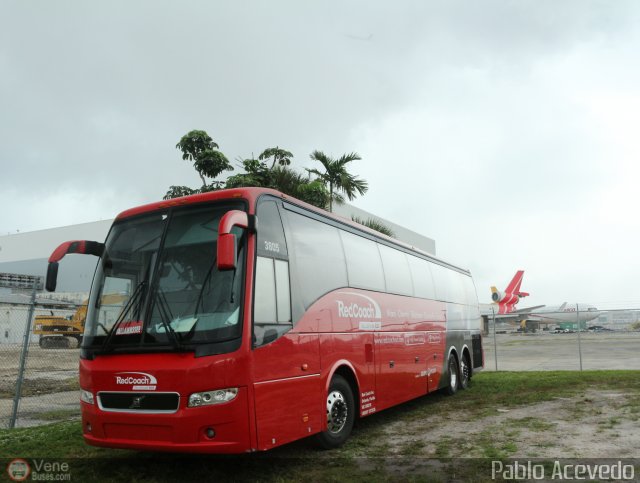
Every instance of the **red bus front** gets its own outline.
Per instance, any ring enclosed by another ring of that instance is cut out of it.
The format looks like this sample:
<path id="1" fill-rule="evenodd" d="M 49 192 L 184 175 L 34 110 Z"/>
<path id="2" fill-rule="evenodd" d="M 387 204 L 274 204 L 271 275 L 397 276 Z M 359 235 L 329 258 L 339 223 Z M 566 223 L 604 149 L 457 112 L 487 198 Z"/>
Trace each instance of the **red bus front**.
<path id="1" fill-rule="evenodd" d="M 221 268 L 218 247 L 221 222 L 227 213 L 246 214 L 249 204 L 241 199 L 213 201 L 183 206 L 160 205 L 152 210 L 118 217 L 107 237 L 93 282 L 81 352 L 80 377 L 84 439 L 91 445 L 114 447 L 197 452 L 243 452 L 252 450 L 250 379 L 247 357 L 251 341 L 243 322 L 245 313 L 252 306 L 243 303 L 251 289 L 247 272 L 247 261 L 252 259 L 249 229 L 230 224 L 232 265 Z"/>

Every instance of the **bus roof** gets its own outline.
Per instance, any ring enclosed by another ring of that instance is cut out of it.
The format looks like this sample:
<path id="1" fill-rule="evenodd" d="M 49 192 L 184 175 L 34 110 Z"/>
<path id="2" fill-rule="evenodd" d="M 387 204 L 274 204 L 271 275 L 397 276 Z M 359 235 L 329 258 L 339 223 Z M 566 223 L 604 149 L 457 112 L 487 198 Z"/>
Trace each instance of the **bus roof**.
<path id="1" fill-rule="evenodd" d="M 273 189 L 256 187 L 246 187 L 220 190 L 197 194 L 146 204 L 126 210 L 117 215 L 115 221 L 121 221 L 127 218 L 150 212 L 176 207 L 219 200 L 242 199 L 249 202 L 251 213 L 255 208 L 258 198 L 263 195 L 271 195 L 293 204 L 304 208 L 317 214 L 374 236 L 378 238 L 399 246 L 433 260 L 441 264 L 469 274 L 469 271 L 445 261 L 420 249 L 362 225 L 344 217 L 309 204 L 296 198 Z"/>

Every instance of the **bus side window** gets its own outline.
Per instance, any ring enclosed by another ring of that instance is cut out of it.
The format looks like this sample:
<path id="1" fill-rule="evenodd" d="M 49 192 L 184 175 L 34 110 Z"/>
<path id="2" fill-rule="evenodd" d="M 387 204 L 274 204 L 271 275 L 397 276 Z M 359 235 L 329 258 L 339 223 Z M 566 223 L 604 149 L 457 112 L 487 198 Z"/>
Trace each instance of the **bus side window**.
<path id="1" fill-rule="evenodd" d="M 463 281 L 465 289 L 466 299 L 466 305 L 477 306 L 478 304 L 478 300 L 475 286 L 473 280 L 470 276 L 463 277 Z"/>
<path id="2" fill-rule="evenodd" d="M 394 293 L 412 296 L 414 291 L 411 275 L 406 254 L 400 251 L 378 243 L 378 248 L 380 252 L 386 284 L 386 291 Z"/>
<path id="3" fill-rule="evenodd" d="M 275 201 L 267 201 L 260 204 L 258 210 L 258 222 L 257 254 L 255 274 L 255 284 L 253 338 L 255 348 L 272 342 L 292 328 L 288 253 L 283 228 Z"/>
<path id="4" fill-rule="evenodd" d="M 289 264 L 285 261 L 257 256 L 254 308 L 254 346 L 264 345 L 278 338 L 292 328 L 290 298 L 289 273 Z"/>
<path id="5" fill-rule="evenodd" d="M 412 256 L 408 256 L 409 264 L 414 287 L 414 296 L 427 299 L 436 299 L 434 284 L 431 272 L 431 265 L 427 260 Z"/>
<path id="6" fill-rule="evenodd" d="M 434 282 L 436 299 L 441 301 L 452 302 L 452 291 L 449 287 L 447 269 L 437 264 L 433 263 L 431 265 L 431 270 Z"/>
<path id="7" fill-rule="evenodd" d="M 299 285 L 298 292 L 304 309 L 308 309 L 315 301 L 327 293 L 336 289 L 348 286 L 344 255 L 337 228 L 291 211 L 285 211 L 291 234 L 290 243 L 292 247 L 292 261 Z"/>
<path id="8" fill-rule="evenodd" d="M 345 253 L 349 285 L 350 287 L 381 291 L 385 291 L 385 282 L 383 268 L 379 250 L 375 242 L 360 236 L 349 233 L 344 231 L 340 231 Z"/>

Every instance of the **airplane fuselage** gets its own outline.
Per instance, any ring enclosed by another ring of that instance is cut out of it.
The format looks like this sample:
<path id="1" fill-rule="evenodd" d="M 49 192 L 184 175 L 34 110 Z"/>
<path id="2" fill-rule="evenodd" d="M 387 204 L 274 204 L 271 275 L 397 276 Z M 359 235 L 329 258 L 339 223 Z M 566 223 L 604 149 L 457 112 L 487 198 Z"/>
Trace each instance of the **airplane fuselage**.
<path id="1" fill-rule="evenodd" d="M 559 306 L 548 306 L 534 311 L 526 315 L 526 320 L 531 320 L 546 324 L 572 323 L 585 322 L 592 320 L 598 317 L 600 313 L 596 307 L 586 304 L 572 304 L 566 303 Z"/>

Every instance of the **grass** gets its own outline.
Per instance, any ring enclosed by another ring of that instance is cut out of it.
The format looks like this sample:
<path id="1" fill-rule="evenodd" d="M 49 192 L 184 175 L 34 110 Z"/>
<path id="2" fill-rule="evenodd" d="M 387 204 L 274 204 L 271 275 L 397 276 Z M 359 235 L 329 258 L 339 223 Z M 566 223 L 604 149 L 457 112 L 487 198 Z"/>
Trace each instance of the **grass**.
<path id="1" fill-rule="evenodd" d="M 59 421 L 75 419 L 79 419 L 78 411 L 75 409 L 58 409 L 56 410 L 51 410 L 42 412 L 38 412 L 34 414 L 34 418 L 39 420 L 46 421 Z"/>
<path id="2" fill-rule="evenodd" d="M 516 408 L 550 400 L 584 395 L 590 389 L 624 392 L 630 394 L 624 405 L 630 417 L 637 417 L 640 409 L 640 371 L 587 371 L 581 372 L 487 372 L 475 376 L 471 387 L 451 398 L 436 393 L 404 404 L 358 421 L 351 438 L 341 449 L 330 451 L 318 451 L 305 439 L 265 453 L 233 456 L 164 454 L 86 447 L 81 437 L 80 421 L 68 421 L 32 428 L 0 430 L 0 458 L 69 458 L 74 479 L 81 481 L 115 481 L 150 482 L 196 480 L 219 481 L 258 481 L 284 483 L 305 480 L 309 482 L 322 481 L 439 481 L 428 468 L 435 458 L 444 459 L 436 471 L 447 472 L 454 467 L 462 481 L 485 481 L 487 460 L 471 460 L 461 465 L 460 460 L 448 460 L 452 454 L 482 454 L 486 458 L 508 458 L 518 451 L 517 437 L 522 430 L 542 432 L 553 429 L 554 425 L 539 418 L 530 417 L 500 420 L 499 408 Z M 471 438 L 464 435 L 446 435 L 447 421 L 456 418 L 470 421 L 486 415 L 495 415 L 493 422 Z M 424 430 L 422 435 L 442 433 L 434 445 L 414 430 L 416 425 Z M 607 430 L 620 427 L 620 421 L 612 418 L 605 425 Z M 391 444 L 395 435 L 404 436 L 400 444 Z M 412 424 L 413 430 L 401 433 L 408 423 Z"/>

